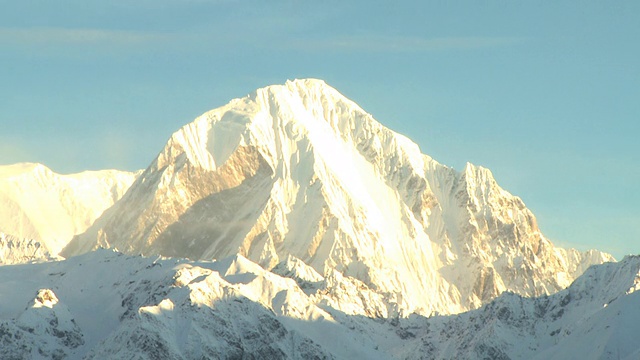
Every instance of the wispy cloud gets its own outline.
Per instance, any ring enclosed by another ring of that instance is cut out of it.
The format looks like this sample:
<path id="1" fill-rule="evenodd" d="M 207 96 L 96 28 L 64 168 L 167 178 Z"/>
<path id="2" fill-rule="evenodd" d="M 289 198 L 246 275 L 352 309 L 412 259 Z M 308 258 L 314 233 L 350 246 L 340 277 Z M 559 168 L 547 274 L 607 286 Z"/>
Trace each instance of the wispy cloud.
<path id="1" fill-rule="evenodd" d="M 100 44 L 123 45 L 132 45 L 169 39 L 170 35 L 133 31 L 98 29 L 80 29 L 54 28 L 39 27 L 37 28 L 0 28 L 0 44 L 5 44 L 10 43 L 27 45 L 32 44 L 77 44 L 81 45 Z"/>
<path id="2" fill-rule="evenodd" d="M 311 40 L 305 39 L 294 40 L 290 45 L 301 50 L 314 51 L 325 51 L 329 50 L 338 51 L 390 52 L 424 52 L 454 50 L 465 50 L 510 45 L 520 43 L 524 39 L 509 37 L 452 37 L 430 38 L 395 36 L 348 36 L 328 39 Z"/>
<path id="3" fill-rule="evenodd" d="M 38 45 L 103 46 L 123 46 L 128 47 L 149 44 L 209 44 L 238 44 L 254 47 L 274 46 L 290 50 L 311 52 L 322 51 L 389 53 L 434 52 L 439 51 L 462 50 L 506 46 L 521 43 L 525 39 L 512 37 L 447 37 L 431 38 L 400 36 L 366 35 L 339 36 L 323 38 L 294 38 L 284 34 L 274 35 L 267 31 L 262 32 L 263 35 L 246 36 L 241 33 L 231 33 L 207 32 L 203 33 L 183 32 L 173 33 L 84 28 L 39 27 L 33 28 L 0 28 L 0 44 L 10 44 L 28 46 Z M 266 24 L 266 29 L 272 28 L 271 24 Z"/>

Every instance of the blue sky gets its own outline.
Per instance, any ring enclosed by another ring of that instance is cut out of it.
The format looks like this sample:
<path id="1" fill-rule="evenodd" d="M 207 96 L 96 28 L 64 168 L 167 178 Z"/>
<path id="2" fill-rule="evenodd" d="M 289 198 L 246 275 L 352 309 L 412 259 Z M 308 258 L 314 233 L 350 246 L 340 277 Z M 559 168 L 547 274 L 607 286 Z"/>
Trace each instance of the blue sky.
<path id="1" fill-rule="evenodd" d="M 2 1 L 0 20 L 0 165 L 24 161 L 40 162 L 61 173 L 104 168 L 135 169 L 147 167 L 172 133 L 200 114 L 261 87 L 295 78 L 313 77 L 325 80 L 389 127 L 412 138 L 425 152 L 441 162 L 461 170 L 467 161 L 490 168 L 501 186 L 522 198 L 537 216 L 543 232 L 555 243 L 584 249 L 595 247 L 611 252 L 618 258 L 627 253 L 640 253 L 640 144 L 640 2 L 496 2 L 267 1 L 147 0 L 135 1 L 114 0 L 108 1 Z"/>

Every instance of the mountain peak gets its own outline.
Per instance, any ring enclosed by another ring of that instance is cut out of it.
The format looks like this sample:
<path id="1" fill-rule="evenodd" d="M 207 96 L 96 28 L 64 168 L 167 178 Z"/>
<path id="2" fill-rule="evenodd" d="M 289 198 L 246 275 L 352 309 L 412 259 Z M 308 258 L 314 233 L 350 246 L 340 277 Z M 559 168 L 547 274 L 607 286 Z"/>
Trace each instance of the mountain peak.
<path id="1" fill-rule="evenodd" d="M 372 131 L 379 132 L 384 128 L 357 105 L 321 80 L 315 79 L 288 80 L 284 85 L 272 85 L 259 89 L 245 97 L 232 100 L 226 105 L 207 112 L 174 134 L 158 160 L 158 166 L 162 167 L 181 154 L 193 165 L 209 170 L 220 168 L 237 149 L 250 147 L 260 149 L 260 153 L 269 163 L 275 169 L 280 161 L 281 152 L 289 145 L 308 141 L 317 147 L 333 147 L 334 151 L 340 147 L 338 143 L 363 141 L 362 136 L 369 136 Z M 387 131 L 389 137 L 393 132 Z"/>
<path id="2" fill-rule="evenodd" d="M 9 165 L 0 165 L 0 179 L 4 178 L 8 178 L 18 176 L 29 173 L 39 172 L 44 173 L 49 173 L 52 171 L 42 164 L 36 163 L 23 162 Z"/>
<path id="3" fill-rule="evenodd" d="M 334 88 L 328 85 L 325 81 L 321 79 L 311 78 L 304 78 L 300 79 L 286 80 L 285 86 L 298 88 L 315 89 L 324 89 L 328 88 L 334 90 Z"/>
<path id="4" fill-rule="evenodd" d="M 338 91 L 323 80 L 310 78 L 302 79 L 287 80 L 285 84 L 280 86 L 293 94 L 297 94 L 300 98 L 315 99 L 321 99 L 337 101 L 345 101 L 356 105 Z M 279 87 L 277 84 L 275 88 Z"/>
<path id="5" fill-rule="evenodd" d="M 306 99 L 305 104 L 310 100 L 315 100 L 325 98 L 339 99 L 343 101 L 352 102 L 334 88 L 321 79 L 309 78 L 286 80 L 285 84 L 275 84 L 266 86 L 258 89 L 249 94 L 244 98 L 233 99 L 229 104 L 230 105 L 247 98 L 251 99 L 258 102 L 262 100 L 276 99 L 282 102 L 293 101 L 298 101 L 302 99 Z M 269 102 L 262 101 L 262 105 L 267 105 Z M 259 99 L 262 95 L 263 99 Z"/>

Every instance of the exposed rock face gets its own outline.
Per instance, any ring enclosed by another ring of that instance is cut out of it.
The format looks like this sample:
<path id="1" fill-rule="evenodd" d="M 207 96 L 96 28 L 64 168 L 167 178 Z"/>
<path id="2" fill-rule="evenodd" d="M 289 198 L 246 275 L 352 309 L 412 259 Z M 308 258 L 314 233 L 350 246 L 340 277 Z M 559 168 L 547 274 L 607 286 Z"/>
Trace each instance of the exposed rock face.
<path id="1" fill-rule="evenodd" d="M 556 248 L 542 235 L 534 217 L 521 200 L 498 187 L 489 170 L 469 164 L 459 173 L 422 154 L 416 144 L 381 125 L 354 103 L 320 80 L 298 80 L 268 87 L 205 114 L 175 133 L 150 167 L 137 179 L 126 195 L 64 249 L 64 256 L 76 255 L 100 247 L 114 247 L 129 253 L 157 254 L 195 259 L 214 259 L 240 254 L 269 270 L 292 255 L 323 275 L 336 272 L 358 281 L 393 305 L 383 311 L 390 317 L 415 312 L 423 314 L 454 313 L 478 307 L 507 290 L 528 296 L 552 293 L 565 287 L 590 265 L 612 259 L 609 255 L 598 252 L 584 253 Z"/>

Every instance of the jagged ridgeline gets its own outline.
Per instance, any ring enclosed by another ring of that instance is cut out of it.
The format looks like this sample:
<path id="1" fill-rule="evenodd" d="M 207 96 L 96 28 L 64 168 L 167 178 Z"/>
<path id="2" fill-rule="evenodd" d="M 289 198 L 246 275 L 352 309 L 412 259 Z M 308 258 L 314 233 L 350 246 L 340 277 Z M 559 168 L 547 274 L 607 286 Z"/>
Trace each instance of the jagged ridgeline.
<path id="1" fill-rule="evenodd" d="M 534 216 L 518 198 L 499 187 L 489 170 L 469 164 L 460 173 L 423 154 L 413 141 L 384 127 L 363 109 L 320 80 L 306 79 L 263 88 L 201 116 L 172 135 L 164 149 L 118 202 L 103 213 L 86 232 L 75 237 L 62 253 L 66 258 L 102 247 L 116 248 L 127 253 L 203 259 L 217 259 L 239 254 L 269 270 L 290 257 L 298 258 L 320 275 L 336 272 L 361 282 L 385 299 L 388 315 L 455 313 L 478 307 L 507 290 L 530 297 L 557 292 L 567 286 L 589 266 L 612 258 L 596 250 L 584 253 L 555 247 L 539 230 Z"/>

